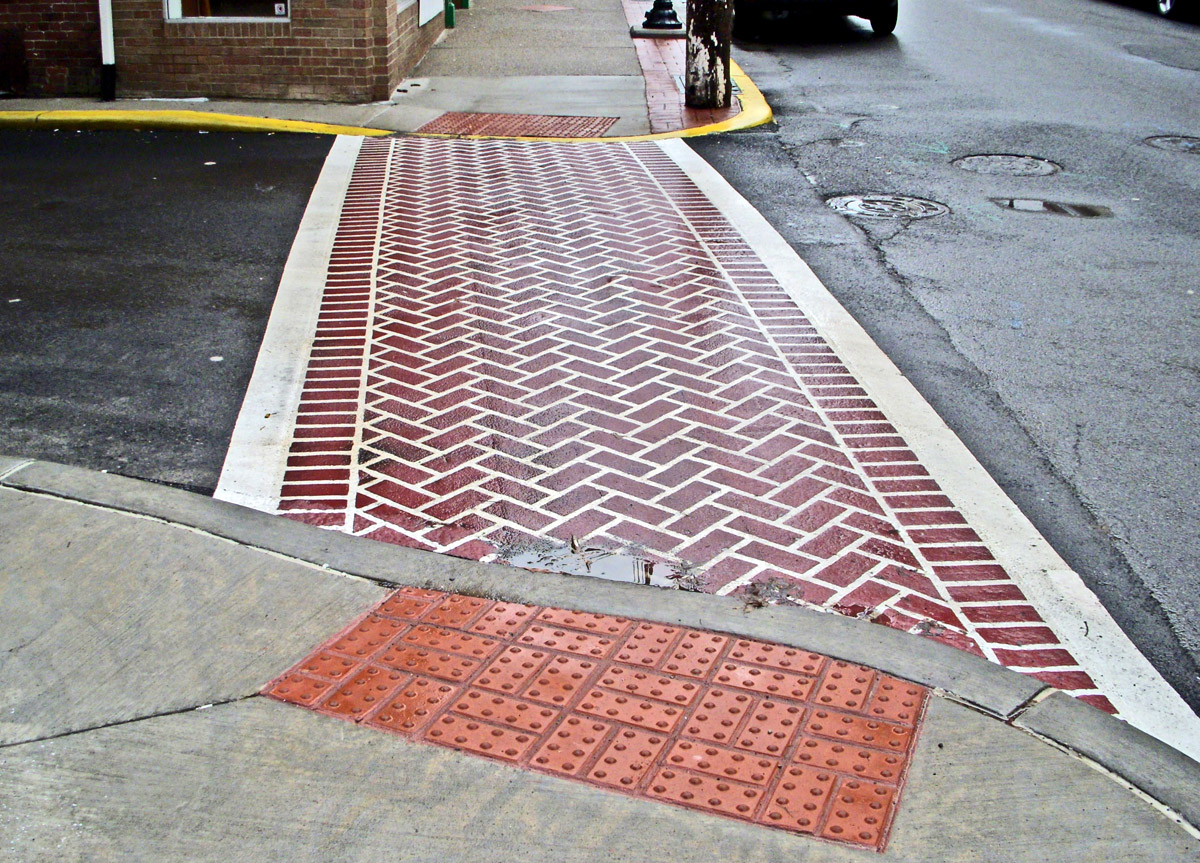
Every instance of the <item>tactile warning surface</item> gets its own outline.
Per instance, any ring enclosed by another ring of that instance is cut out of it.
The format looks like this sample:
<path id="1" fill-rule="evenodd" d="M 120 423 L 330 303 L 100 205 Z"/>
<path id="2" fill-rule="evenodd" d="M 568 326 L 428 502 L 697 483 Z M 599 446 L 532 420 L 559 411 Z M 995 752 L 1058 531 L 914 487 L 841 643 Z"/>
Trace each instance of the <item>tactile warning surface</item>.
<path id="1" fill-rule="evenodd" d="M 644 566 L 710 592 L 746 594 L 748 601 L 808 604 L 886 624 L 975 653 L 1112 708 L 881 411 L 744 239 L 670 158 L 655 144 L 561 144 L 409 139 L 364 142 L 341 215 L 278 506 L 292 518 L 383 541 L 488 561 L 537 547 L 635 549 Z M 709 657 L 655 637 L 624 646 L 623 663 L 656 662 L 670 650 L 697 672 L 707 673 Z M 599 659 L 613 634 L 586 627 L 570 652 Z M 520 608 L 474 623 L 484 636 L 524 622 Z M 546 620 L 525 645 L 550 647 L 556 622 Z M 446 609 L 444 624 L 471 610 Z"/>
<path id="2" fill-rule="evenodd" d="M 885 845 L 927 698 L 925 688 L 803 650 L 715 633 L 554 608 L 537 608 L 403 588 L 263 689 L 265 695 L 334 717 L 508 763 L 718 815 L 876 849 Z"/>
<path id="3" fill-rule="evenodd" d="M 615 123 L 618 118 L 606 117 L 447 112 L 420 127 L 417 131 L 421 133 L 457 135 L 509 137 L 525 137 L 582 138 L 603 136 Z"/>

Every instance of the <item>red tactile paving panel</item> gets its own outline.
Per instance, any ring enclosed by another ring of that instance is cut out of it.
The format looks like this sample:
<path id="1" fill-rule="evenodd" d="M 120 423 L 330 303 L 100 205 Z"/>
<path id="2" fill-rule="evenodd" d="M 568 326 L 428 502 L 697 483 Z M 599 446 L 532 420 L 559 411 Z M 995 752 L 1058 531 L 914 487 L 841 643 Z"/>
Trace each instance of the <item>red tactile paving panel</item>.
<path id="1" fill-rule="evenodd" d="M 476 136 L 585 138 L 602 136 L 619 118 L 603 117 L 447 112 L 420 127 L 417 131 L 421 133 Z"/>
<path id="2" fill-rule="evenodd" d="M 478 559 L 499 559 L 525 544 L 630 549 L 665 573 L 673 567 L 692 574 L 702 590 L 811 605 L 872 620 L 982 655 L 1112 709 L 874 403 L 742 238 L 680 169 L 655 145 L 534 143 L 411 139 L 364 142 L 339 223 L 278 509 L 287 516 L 374 539 Z M 585 628 L 648 668 L 707 675 L 704 651 L 651 640 L 636 660 L 627 633 Z M 501 634 L 524 620 L 519 608 L 493 622 L 468 603 L 439 613 L 481 635 Z M 397 620 L 424 620 L 420 593 L 407 593 L 398 600 Z M 583 639 L 584 655 L 606 659 L 608 645 Z"/>
<path id="3" fill-rule="evenodd" d="M 636 620 L 402 589 L 264 688 L 264 695 L 342 719 L 503 762 L 709 813 L 875 849 L 885 845 L 928 696 L 923 687 L 795 648 Z M 378 638 L 388 620 L 398 624 L 365 662 L 333 650 L 353 633 Z M 574 637 L 614 639 L 600 655 L 580 655 Z M 524 639 L 537 629 L 537 645 Z M 486 637 L 475 628 L 486 621 Z"/>

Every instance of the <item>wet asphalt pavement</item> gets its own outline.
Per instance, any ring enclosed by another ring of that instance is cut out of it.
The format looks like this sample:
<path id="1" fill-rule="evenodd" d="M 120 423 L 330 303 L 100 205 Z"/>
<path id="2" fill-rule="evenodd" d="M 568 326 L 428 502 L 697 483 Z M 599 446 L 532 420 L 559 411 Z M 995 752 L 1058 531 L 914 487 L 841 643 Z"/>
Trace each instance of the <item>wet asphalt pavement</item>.
<path id="1" fill-rule="evenodd" d="M 170 132 L 1 131 L 0 147 L 0 400 L 5 452 L 85 466 L 211 493 L 216 482 L 291 242 L 332 139 L 324 136 Z"/>
<path id="2" fill-rule="evenodd" d="M 1151 147 L 1146 138 L 1200 134 L 1196 97 L 1200 67 L 1200 26 L 1164 20 L 1130 4 L 1069 0 L 979 3 L 903 0 L 895 39 L 874 39 L 864 21 L 849 19 L 775 24 L 767 36 L 741 41 L 734 56 L 768 97 L 778 125 L 692 144 L 760 209 L 887 352 L 1092 589 L 1143 652 L 1196 710 L 1200 705 L 1200 553 L 1194 539 L 1200 527 L 1194 503 L 1200 468 L 1194 449 L 1200 400 L 1200 267 L 1195 226 L 1200 222 L 1200 153 Z M 946 204 L 951 213 L 924 220 L 849 219 L 824 206 L 827 197 L 863 194 L 910 195 Z M 952 163 L 975 153 L 1031 155 L 1055 161 L 1062 169 L 1045 177 L 971 173 Z M 1112 217 L 1086 218 L 1003 209 L 990 199 L 1015 197 L 1106 207 Z"/>

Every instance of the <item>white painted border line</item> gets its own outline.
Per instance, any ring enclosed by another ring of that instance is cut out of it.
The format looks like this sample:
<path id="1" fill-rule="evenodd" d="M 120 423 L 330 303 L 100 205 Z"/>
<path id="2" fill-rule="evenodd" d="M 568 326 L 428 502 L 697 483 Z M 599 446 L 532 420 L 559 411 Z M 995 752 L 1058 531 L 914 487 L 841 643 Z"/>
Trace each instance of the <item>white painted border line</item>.
<path id="1" fill-rule="evenodd" d="M 1032 525 L 947 425 L 773 227 L 722 176 L 681 140 L 668 140 L 655 143 L 681 168 L 743 237 L 887 417 L 1048 624 L 1130 724 L 1200 761 L 1200 721 L 1125 635 L 1092 592 Z"/>
<path id="2" fill-rule="evenodd" d="M 296 423 L 308 360 L 314 338 L 331 254 L 345 198 L 363 137 L 338 136 L 329 152 L 302 219 L 285 266 L 256 364 L 237 420 L 214 498 L 273 513 L 277 510 L 292 433 Z"/>

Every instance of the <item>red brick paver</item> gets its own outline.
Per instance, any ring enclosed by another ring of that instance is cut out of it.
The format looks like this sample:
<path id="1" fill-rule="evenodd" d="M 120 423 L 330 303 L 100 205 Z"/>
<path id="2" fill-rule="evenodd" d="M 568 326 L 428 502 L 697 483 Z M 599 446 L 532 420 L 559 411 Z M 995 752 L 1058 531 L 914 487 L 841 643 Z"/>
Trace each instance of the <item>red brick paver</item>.
<path id="1" fill-rule="evenodd" d="M 512 558 L 515 550 L 540 544 L 621 550 L 708 592 L 750 594 L 748 601 L 790 602 L 834 610 L 937 639 L 1074 691 L 1105 710 L 1111 707 L 848 370 L 743 239 L 657 144 L 560 144 L 402 139 L 364 142 L 338 231 L 278 509 L 294 518 L 389 542 L 485 560 Z"/>
<path id="2" fill-rule="evenodd" d="M 337 718 L 526 768 L 700 811 L 879 850 L 887 841 L 928 694 L 923 687 L 803 650 L 715 633 L 553 608 L 539 609 L 403 588 L 263 689 L 265 695 Z"/>

